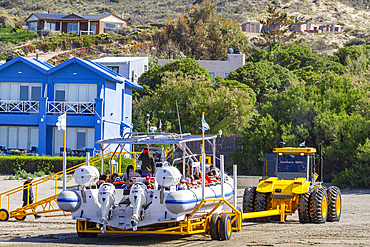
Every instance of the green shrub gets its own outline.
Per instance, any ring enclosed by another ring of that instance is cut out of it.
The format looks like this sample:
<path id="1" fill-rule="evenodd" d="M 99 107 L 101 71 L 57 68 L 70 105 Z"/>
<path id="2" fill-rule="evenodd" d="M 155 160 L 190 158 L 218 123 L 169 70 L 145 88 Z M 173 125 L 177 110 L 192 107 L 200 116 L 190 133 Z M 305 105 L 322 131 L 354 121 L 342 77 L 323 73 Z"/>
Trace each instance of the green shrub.
<path id="1" fill-rule="evenodd" d="M 352 168 L 346 169 L 334 176 L 333 180 L 332 181 L 333 185 L 335 185 L 341 188 L 358 189 L 370 189 L 370 165 L 368 164 L 356 164 L 351 167 Z"/>
<path id="2" fill-rule="evenodd" d="M 37 156 L 2 156 L 0 159 L 0 174 L 10 174 L 14 175 L 23 170 L 29 173 L 33 173 L 38 172 L 39 174 L 43 173 L 44 174 L 48 174 L 61 171 L 63 164 L 63 157 Z M 85 157 L 67 157 L 67 168 L 85 162 Z"/>

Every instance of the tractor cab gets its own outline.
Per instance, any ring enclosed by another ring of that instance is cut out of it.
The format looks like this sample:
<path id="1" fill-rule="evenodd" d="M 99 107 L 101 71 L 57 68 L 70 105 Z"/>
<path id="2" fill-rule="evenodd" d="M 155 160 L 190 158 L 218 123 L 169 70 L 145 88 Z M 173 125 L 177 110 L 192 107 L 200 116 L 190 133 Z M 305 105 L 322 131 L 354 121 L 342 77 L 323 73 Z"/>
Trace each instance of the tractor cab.
<path id="1" fill-rule="evenodd" d="M 313 185 L 317 184 L 321 179 L 321 175 L 320 177 L 316 172 L 321 173 L 321 168 L 320 171 L 315 171 L 315 158 L 316 150 L 315 148 L 305 147 L 296 148 L 294 147 L 282 147 L 273 149 L 273 154 L 266 154 L 264 163 L 263 172 L 263 179 L 266 179 L 270 177 L 277 177 L 278 179 L 289 180 L 293 180 L 299 178 L 304 178 L 308 181 Z"/>

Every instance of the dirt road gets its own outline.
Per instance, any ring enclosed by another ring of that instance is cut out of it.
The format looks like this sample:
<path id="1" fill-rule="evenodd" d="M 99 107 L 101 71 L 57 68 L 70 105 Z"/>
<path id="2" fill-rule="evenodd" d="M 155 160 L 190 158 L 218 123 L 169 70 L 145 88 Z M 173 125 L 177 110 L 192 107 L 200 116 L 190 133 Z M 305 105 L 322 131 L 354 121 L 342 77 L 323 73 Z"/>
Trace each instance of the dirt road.
<path id="1" fill-rule="evenodd" d="M 312 245 L 319 246 L 370 246 L 370 190 L 362 191 L 342 191 L 343 208 L 341 221 L 322 224 L 299 224 L 297 215 L 288 217 L 287 222 L 282 224 L 278 223 L 259 223 L 243 222 L 243 226 L 241 232 L 233 233 L 230 241 L 211 241 L 210 237 L 201 235 L 189 236 L 165 235 L 141 235 L 131 234 L 127 235 L 113 234 L 100 234 L 97 238 L 89 239 L 78 238 L 75 232 L 75 222 L 69 218 L 47 218 L 43 217 L 36 220 L 32 217 L 28 217 L 25 221 L 21 222 L 12 219 L 7 222 L 0 222 L 0 246 L 19 246 L 27 244 L 27 246 L 132 246 L 161 246 L 165 245 L 170 246 L 280 246 L 308 246 Z M 238 194 L 239 203 L 241 202 L 243 190 L 239 189 Z"/>

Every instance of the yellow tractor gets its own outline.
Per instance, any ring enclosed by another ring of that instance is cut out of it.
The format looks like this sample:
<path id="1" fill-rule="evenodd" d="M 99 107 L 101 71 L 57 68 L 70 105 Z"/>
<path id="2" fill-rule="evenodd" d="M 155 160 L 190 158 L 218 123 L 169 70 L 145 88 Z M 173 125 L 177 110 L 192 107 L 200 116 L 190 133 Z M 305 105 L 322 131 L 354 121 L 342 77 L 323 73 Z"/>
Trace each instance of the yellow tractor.
<path id="1" fill-rule="evenodd" d="M 280 148 L 273 148 L 273 154 L 266 154 L 265 159 L 263 173 L 263 180 L 260 181 L 257 187 L 250 187 L 245 189 L 243 196 L 243 213 L 262 211 L 277 209 L 284 210 L 284 215 L 291 215 L 298 210 L 299 219 L 300 223 L 324 223 L 327 221 L 339 221 L 341 214 L 341 193 L 339 188 L 334 186 L 326 188 L 322 185 L 323 181 L 323 168 L 322 149 L 320 145 L 320 155 L 318 165 L 315 165 L 315 159 L 316 149 L 309 147 L 301 147 L 297 148 L 289 147 L 284 147 L 285 143 L 280 141 Z M 285 218 L 278 216 L 271 216 L 255 219 L 255 221 L 267 222 L 273 220 L 284 222 Z"/>

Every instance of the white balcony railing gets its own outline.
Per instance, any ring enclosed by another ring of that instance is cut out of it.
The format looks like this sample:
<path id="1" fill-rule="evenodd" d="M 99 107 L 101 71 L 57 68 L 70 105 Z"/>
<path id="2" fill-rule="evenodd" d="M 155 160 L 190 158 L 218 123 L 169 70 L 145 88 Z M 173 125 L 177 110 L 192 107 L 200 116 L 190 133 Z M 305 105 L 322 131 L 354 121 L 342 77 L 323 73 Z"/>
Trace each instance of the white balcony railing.
<path id="1" fill-rule="evenodd" d="M 39 113 L 39 101 L 25 101 L 5 100 L 0 100 L 0 113 Z"/>
<path id="2" fill-rule="evenodd" d="M 51 101 L 47 102 L 47 113 L 50 114 L 61 114 L 65 112 L 69 114 L 93 115 L 95 114 L 95 103 L 91 102 L 64 102 Z"/>

